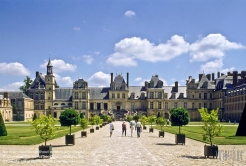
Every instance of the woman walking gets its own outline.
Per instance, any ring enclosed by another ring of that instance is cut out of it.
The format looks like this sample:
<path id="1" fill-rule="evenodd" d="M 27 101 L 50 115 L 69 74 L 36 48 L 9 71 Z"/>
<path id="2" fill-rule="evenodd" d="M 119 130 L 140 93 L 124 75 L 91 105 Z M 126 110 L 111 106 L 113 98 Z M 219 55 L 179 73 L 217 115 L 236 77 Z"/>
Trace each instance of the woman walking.
<path id="1" fill-rule="evenodd" d="M 111 138 L 114 128 L 114 126 L 111 120 L 109 127 L 110 125 L 110 136 Z"/>

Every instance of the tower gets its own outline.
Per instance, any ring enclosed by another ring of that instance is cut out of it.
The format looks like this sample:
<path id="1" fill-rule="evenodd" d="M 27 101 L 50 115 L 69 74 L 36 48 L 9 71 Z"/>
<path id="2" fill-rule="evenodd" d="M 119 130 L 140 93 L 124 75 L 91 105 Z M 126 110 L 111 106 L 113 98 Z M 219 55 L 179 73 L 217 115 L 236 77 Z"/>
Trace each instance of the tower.
<path id="1" fill-rule="evenodd" d="M 51 114 L 52 109 L 53 101 L 55 98 L 55 78 L 53 74 L 53 67 L 51 63 L 50 58 L 47 65 L 47 73 L 45 77 L 45 85 L 46 83 L 45 92 L 45 114 L 47 115 Z"/>

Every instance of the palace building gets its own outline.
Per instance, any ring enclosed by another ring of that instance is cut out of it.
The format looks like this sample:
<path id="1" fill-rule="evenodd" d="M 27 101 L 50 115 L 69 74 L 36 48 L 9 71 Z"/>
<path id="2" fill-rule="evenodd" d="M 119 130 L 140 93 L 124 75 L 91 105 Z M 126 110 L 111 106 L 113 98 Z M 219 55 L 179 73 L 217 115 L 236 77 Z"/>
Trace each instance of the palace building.
<path id="1" fill-rule="evenodd" d="M 245 89 L 246 85 L 246 74 L 245 70 L 240 73 L 236 72 L 224 74 L 217 73 L 217 77 L 216 79 L 214 73 L 205 75 L 206 74 L 199 74 L 199 80 L 197 81 L 191 76 L 189 76 L 186 82 L 186 86 L 179 86 L 177 80 L 173 86 L 164 86 L 163 81 L 159 79 L 158 75 L 154 75 L 141 86 L 133 86 L 129 85 L 129 73 L 127 73 L 125 78 L 119 74 L 114 77 L 113 73 L 111 73 L 111 78 L 109 87 L 90 87 L 88 82 L 82 79 L 76 80 L 71 88 L 63 88 L 59 87 L 53 74 L 53 67 L 49 59 L 47 66 L 47 71 L 46 76 L 36 71 L 36 77 L 31 86 L 28 92 L 28 96 L 33 100 L 33 105 L 34 111 L 38 116 L 41 114 L 51 115 L 57 118 L 60 116 L 61 112 L 67 108 L 72 108 L 85 115 L 87 117 L 97 114 L 98 115 L 103 114 L 112 115 L 117 119 L 123 118 L 130 115 L 156 115 L 160 112 L 161 116 L 168 118 L 170 117 L 169 109 L 173 108 L 184 107 L 189 111 L 191 120 L 194 121 L 199 121 L 201 119 L 198 109 L 204 107 L 210 109 L 219 109 L 219 115 L 221 119 L 239 120 L 243 109 L 243 106 L 246 100 L 246 94 Z"/>

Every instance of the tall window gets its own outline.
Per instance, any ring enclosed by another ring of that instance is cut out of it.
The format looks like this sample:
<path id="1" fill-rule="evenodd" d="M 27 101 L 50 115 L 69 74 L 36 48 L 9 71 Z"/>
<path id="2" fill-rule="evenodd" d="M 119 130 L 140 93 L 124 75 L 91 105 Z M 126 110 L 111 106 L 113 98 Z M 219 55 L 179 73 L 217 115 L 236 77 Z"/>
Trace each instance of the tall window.
<path id="1" fill-rule="evenodd" d="M 177 102 L 174 103 L 174 108 L 177 108 L 178 106 Z"/>
<path id="2" fill-rule="evenodd" d="M 44 98 L 44 94 L 42 92 L 40 95 L 40 99 L 43 100 Z"/>
<path id="3" fill-rule="evenodd" d="M 199 103 L 199 110 L 201 107 L 201 103 Z"/>
<path id="4" fill-rule="evenodd" d="M 210 93 L 210 99 L 212 99 L 212 93 Z"/>
<path id="5" fill-rule="evenodd" d="M 78 109 L 78 102 L 75 102 L 75 109 Z"/>
<path id="6" fill-rule="evenodd" d="M 201 98 L 201 93 L 199 93 L 199 98 Z"/>
<path id="7" fill-rule="evenodd" d="M 131 109 L 134 110 L 135 108 L 134 107 L 134 103 L 131 103 Z"/>
<path id="8" fill-rule="evenodd" d="M 160 102 L 158 102 L 158 109 L 162 109 L 162 103 Z"/>
<path id="9" fill-rule="evenodd" d="M 86 102 L 83 101 L 82 104 L 82 109 L 86 109 Z"/>
<path id="10" fill-rule="evenodd" d="M 35 94 L 35 98 L 37 101 L 38 97 L 38 93 Z"/>
<path id="11" fill-rule="evenodd" d="M 187 109 L 187 102 L 184 102 L 184 108 Z"/>
<path id="12" fill-rule="evenodd" d="M 82 99 L 86 99 L 86 92 L 82 92 Z"/>
<path id="13" fill-rule="evenodd" d="M 78 99 L 78 92 L 75 92 L 75 97 L 73 98 Z"/>
<path id="14" fill-rule="evenodd" d="M 39 105 L 37 104 L 35 104 L 35 110 L 39 110 Z"/>
<path id="15" fill-rule="evenodd" d="M 168 110 L 168 104 L 169 103 L 165 102 L 165 109 Z"/>
<path id="16" fill-rule="evenodd" d="M 150 102 L 150 109 L 153 109 L 153 102 Z"/>
<path id="17" fill-rule="evenodd" d="M 120 93 L 117 93 L 117 98 L 120 98 Z"/>
<path id="18" fill-rule="evenodd" d="M 209 108 L 212 109 L 212 104 L 211 102 Z"/>
<path id="19" fill-rule="evenodd" d="M 125 93 L 123 93 L 122 96 L 123 99 L 125 99 Z"/>
<path id="20" fill-rule="evenodd" d="M 158 98 L 161 99 L 162 97 L 162 92 L 158 92 Z"/>
<path id="21" fill-rule="evenodd" d="M 204 99 L 207 99 L 207 93 L 204 93 Z"/>
<path id="22" fill-rule="evenodd" d="M 112 98 L 115 98 L 115 94 L 113 92 L 112 94 Z"/>
<path id="23" fill-rule="evenodd" d="M 192 109 L 196 108 L 195 107 L 193 102 L 192 105 Z"/>
<path id="24" fill-rule="evenodd" d="M 150 92 L 150 98 L 154 98 L 154 92 Z"/>
<path id="25" fill-rule="evenodd" d="M 204 103 L 204 108 L 207 108 L 207 103 Z"/>
<path id="26" fill-rule="evenodd" d="M 44 104 L 42 102 L 40 105 L 40 109 L 43 110 L 44 110 Z"/>

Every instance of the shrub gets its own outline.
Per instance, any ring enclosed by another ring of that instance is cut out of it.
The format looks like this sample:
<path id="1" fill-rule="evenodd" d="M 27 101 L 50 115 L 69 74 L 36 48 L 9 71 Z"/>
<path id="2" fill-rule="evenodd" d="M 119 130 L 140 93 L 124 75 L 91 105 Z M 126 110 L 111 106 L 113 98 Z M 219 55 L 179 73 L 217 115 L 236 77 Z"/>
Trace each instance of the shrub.
<path id="1" fill-rule="evenodd" d="M 88 122 L 85 118 L 81 118 L 80 121 L 80 125 L 83 131 L 84 131 L 84 128 L 85 130 L 88 126 Z"/>
<path id="2" fill-rule="evenodd" d="M 139 118 L 139 115 L 134 115 L 133 118 L 133 120 L 139 120 L 140 116 Z"/>
<path id="3" fill-rule="evenodd" d="M 160 125 L 161 129 L 162 132 L 163 130 L 162 129 L 163 127 L 166 123 L 166 119 L 161 117 L 157 118 L 157 120 L 158 125 Z"/>
<path id="4" fill-rule="evenodd" d="M 7 132 L 3 119 L 1 112 L 0 113 L 0 136 L 7 136 Z"/>
<path id="5" fill-rule="evenodd" d="M 153 116 L 149 116 L 147 121 L 151 124 L 151 129 L 152 127 L 152 125 L 155 121 L 156 123 L 156 116 L 152 115 Z"/>

